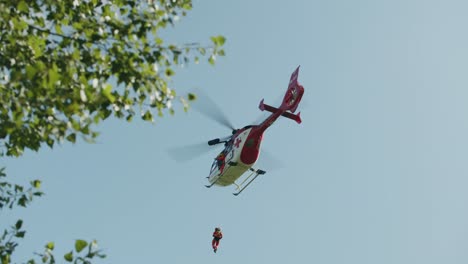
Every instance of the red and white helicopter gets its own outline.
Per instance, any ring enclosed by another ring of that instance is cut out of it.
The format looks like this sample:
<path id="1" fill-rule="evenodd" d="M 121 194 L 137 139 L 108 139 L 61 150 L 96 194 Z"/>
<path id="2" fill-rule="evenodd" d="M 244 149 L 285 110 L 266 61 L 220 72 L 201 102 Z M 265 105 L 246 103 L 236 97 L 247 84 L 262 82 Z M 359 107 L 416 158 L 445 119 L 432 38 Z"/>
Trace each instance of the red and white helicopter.
<path id="1" fill-rule="evenodd" d="M 265 174 L 265 170 L 256 169 L 252 167 L 258 159 L 260 151 L 260 147 L 263 135 L 266 129 L 276 121 L 281 116 L 291 119 L 301 124 L 300 112 L 294 114 L 302 98 L 304 91 L 303 86 L 298 83 L 299 66 L 292 74 L 288 87 L 282 102 L 279 108 L 264 104 L 263 98 L 259 105 L 261 112 L 265 110 L 272 113 L 265 120 L 258 125 L 250 125 L 240 129 L 234 129 L 231 136 L 222 139 L 218 138 L 208 141 L 208 145 L 212 146 L 217 144 L 224 143 L 225 147 L 214 160 L 208 177 L 209 185 L 205 185 L 209 188 L 214 185 L 223 186 L 228 186 L 233 184 L 237 187 L 234 195 L 238 195 L 258 177 L 258 175 Z M 243 174 L 250 170 L 250 174 L 240 179 Z M 242 182 L 237 183 L 238 179 Z"/>

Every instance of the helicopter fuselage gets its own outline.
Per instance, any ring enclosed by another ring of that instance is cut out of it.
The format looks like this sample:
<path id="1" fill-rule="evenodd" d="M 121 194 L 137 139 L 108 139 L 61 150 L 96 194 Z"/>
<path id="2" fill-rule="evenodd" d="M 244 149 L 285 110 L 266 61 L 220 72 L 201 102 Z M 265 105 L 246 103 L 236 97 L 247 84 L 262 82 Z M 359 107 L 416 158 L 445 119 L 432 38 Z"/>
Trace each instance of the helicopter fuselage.
<path id="1" fill-rule="evenodd" d="M 237 131 L 227 143 L 226 141 L 226 147 L 218 155 L 213 162 L 208 179 L 211 184 L 222 186 L 227 186 L 233 184 L 242 175 L 253 166 L 259 157 L 261 144 L 265 130 L 274 123 L 279 116 L 284 112 L 282 111 L 277 111 L 271 115 L 259 125 L 255 125 L 247 126 Z"/>
<path id="2" fill-rule="evenodd" d="M 261 144 L 264 132 L 281 116 L 291 119 L 301 124 L 300 113 L 294 114 L 303 95 L 304 89 L 298 82 L 299 66 L 291 76 L 289 84 L 282 103 L 278 108 L 264 104 L 262 99 L 259 106 L 260 110 L 272 112 L 260 125 L 250 125 L 238 130 L 234 130 L 232 136 L 225 139 L 214 139 L 209 141 L 207 145 L 215 145 L 221 143 L 225 143 L 225 148 L 218 155 L 212 164 L 208 178 L 210 185 L 205 187 L 210 187 L 214 185 L 227 186 L 232 184 L 236 185 L 239 191 L 236 195 L 243 191 L 258 175 L 266 173 L 262 170 L 255 170 L 252 167 L 259 158 Z M 248 170 L 253 172 L 241 183 L 237 184 L 236 181 Z M 246 182 L 253 174 L 254 176 L 247 184 Z"/>

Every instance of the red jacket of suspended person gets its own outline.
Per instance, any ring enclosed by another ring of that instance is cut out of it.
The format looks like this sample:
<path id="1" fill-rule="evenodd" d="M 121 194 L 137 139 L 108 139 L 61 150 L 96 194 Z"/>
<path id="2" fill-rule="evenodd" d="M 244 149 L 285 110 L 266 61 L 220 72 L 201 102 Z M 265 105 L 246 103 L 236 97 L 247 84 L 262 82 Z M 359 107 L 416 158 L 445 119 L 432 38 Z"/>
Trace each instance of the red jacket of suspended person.
<path id="1" fill-rule="evenodd" d="M 214 240 L 218 240 L 217 241 L 221 240 L 223 236 L 221 231 L 215 231 L 213 234 L 213 235 Z"/>

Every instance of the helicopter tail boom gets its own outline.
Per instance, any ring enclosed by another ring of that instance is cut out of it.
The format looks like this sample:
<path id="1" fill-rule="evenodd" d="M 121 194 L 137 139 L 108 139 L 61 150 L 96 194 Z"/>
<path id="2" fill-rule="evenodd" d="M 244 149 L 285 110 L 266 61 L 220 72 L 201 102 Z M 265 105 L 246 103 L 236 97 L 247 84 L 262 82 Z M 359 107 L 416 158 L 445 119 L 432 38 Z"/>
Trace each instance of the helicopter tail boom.
<path id="1" fill-rule="evenodd" d="M 279 111 L 283 111 L 284 112 L 280 115 L 282 116 L 293 120 L 299 124 L 303 121 L 301 121 L 300 112 L 299 112 L 296 114 L 291 113 L 274 107 L 266 104 L 264 104 L 264 100 L 262 99 L 259 105 L 259 109 L 262 111 L 266 111 L 270 112 L 275 113 Z"/>

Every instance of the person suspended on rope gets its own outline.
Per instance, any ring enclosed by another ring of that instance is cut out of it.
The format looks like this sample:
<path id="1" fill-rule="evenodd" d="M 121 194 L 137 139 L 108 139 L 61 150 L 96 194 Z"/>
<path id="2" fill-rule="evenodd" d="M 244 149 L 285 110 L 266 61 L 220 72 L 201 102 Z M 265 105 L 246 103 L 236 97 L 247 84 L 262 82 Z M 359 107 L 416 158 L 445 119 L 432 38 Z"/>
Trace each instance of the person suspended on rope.
<path id="1" fill-rule="evenodd" d="M 214 232 L 213 235 L 212 246 L 215 253 L 217 252 L 218 244 L 219 246 L 219 241 L 222 239 L 223 235 L 220 228 L 218 227 L 216 227 Z"/>

